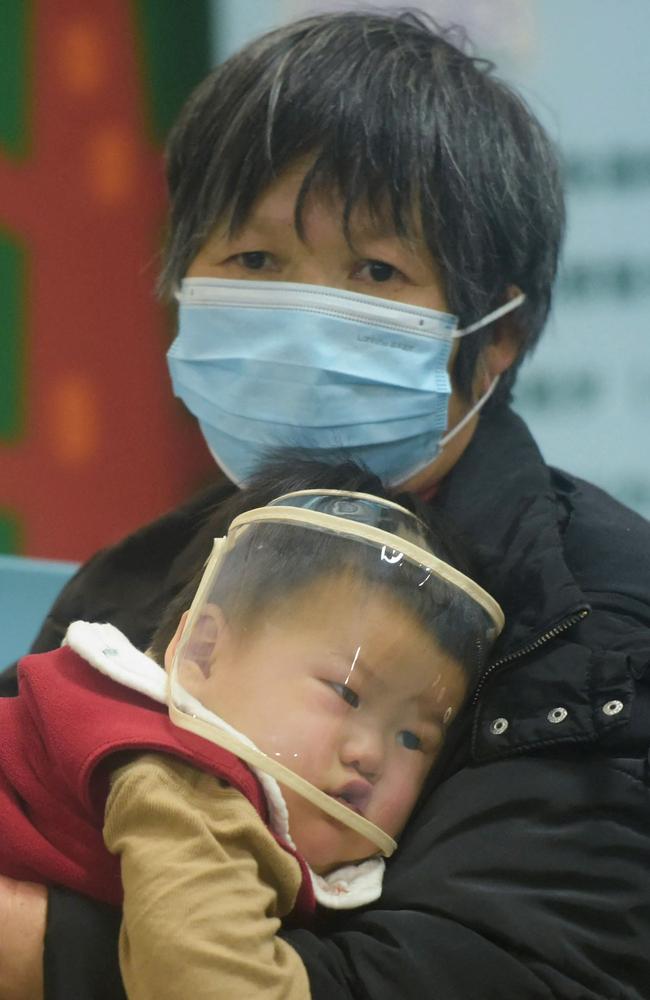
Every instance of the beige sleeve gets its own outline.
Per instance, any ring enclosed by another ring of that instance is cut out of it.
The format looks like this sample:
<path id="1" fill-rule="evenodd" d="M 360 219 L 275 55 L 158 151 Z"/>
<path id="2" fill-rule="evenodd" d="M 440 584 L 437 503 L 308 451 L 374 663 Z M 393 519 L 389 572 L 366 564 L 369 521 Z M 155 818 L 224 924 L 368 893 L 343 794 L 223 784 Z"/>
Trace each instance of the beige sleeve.
<path id="1" fill-rule="evenodd" d="M 170 757 L 147 753 L 116 771 L 106 809 L 104 837 L 108 850 L 120 856 L 124 896 L 124 909 L 120 940 L 120 964 L 128 1000 L 209 1000 L 309 1000 L 310 992 L 306 971 L 297 953 L 277 935 L 281 917 L 291 910 L 302 878 L 298 862 L 278 845 L 246 798 L 214 777 Z"/>

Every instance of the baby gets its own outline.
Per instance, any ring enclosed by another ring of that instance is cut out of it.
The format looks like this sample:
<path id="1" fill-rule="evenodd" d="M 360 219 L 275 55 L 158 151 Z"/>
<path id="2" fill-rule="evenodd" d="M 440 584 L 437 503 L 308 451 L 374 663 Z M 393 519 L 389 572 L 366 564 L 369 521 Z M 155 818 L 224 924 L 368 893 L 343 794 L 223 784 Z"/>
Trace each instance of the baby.
<path id="1" fill-rule="evenodd" d="M 60 883 L 108 902 L 124 902 L 119 956 L 129 998 L 209 995 L 217 986 L 220 997 L 309 997 L 307 975 L 296 953 L 277 934 L 282 918 L 305 919 L 316 903 L 337 908 L 368 904 L 379 896 L 384 865 L 415 804 L 450 726 L 503 623 L 499 606 L 458 568 L 459 561 L 443 534 L 391 500 L 347 490 L 308 489 L 287 494 L 236 516 L 206 565 L 174 603 L 157 632 L 148 655 L 139 652 L 113 626 L 80 622 L 71 625 L 63 649 L 22 661 L 20 697 L 0 704 L 3 739 L 0 751 L 0 796 L 3 800 L 0 871 L 15 877 Z M 249 509 L 261 499 L 254 483 L 242 496 Z M 169 953 L 177 958 L 170 980 Z"/>

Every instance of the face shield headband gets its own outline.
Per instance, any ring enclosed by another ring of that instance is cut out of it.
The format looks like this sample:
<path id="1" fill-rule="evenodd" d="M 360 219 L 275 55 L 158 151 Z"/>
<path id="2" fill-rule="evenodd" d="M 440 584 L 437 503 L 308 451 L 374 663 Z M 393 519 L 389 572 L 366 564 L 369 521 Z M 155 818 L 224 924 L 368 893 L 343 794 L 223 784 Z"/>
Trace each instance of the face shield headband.
<path id="1" fill-rule="evenodd" d="M 366 807 L 375 791 L 372 764 L 364 760 L 355 779 L 337 787 L 336 779 L 313 776 L 314 758 L 352 722 L 366 740 L 362 750 L 355 749 L 355 766 L 370 749 L 378 716 L 392 710 L 390 684 L 439 698 L 451 689 L 440 684 L 435 659 L 441 648 L 455 661 L 467 661 L 467 653 L 483 657 L 504 625 L 502 609 L 478 584 L 429 551 L 428 529 L 418 518 L 394 502 L 359 493 L 315 490 L 284 495 L 265 507 L 243 513 L 233 521 L 225 538 L 216 539 L 173 658 L 167 687 L 171 722 L 229 751 L 390 856 L 397 845 L 381 815 Z M 400 752 L 409 760 L 411 728 L 399 730 Z M 353 686 L 363 692 L 362 705 L 343 704 Z M 345 644 L 347 659 L 340 665 L 335 660 Z M 445 722 L 451 711 L 442 700 L 440 710 Z M 306 733 L 313 745 L 305 751 L 300 744 Z M 376 671 L 366 678 L 364 656 Z M 300 736 L 286 736 L 292 726 Z"/>

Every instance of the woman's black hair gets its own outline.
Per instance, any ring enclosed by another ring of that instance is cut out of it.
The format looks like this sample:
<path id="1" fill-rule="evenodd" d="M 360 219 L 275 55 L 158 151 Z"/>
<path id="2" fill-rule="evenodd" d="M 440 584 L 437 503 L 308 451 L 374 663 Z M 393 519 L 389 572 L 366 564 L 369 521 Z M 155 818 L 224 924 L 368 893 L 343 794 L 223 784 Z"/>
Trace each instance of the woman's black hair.
<path id="1" fill-rule="evenodd" d="M 347 575 L 367 586 L 369 595 L 378 586 L 407 609 L 436 642 L 463 667 L 473 682 L 484 665 L 494 631 L 487 613 L 450 583 L 425 568 L 407 561 L 382 560 L 376 545 L 351 544 L 348 538 L 301 526 L 263 522 L 250 524 L 227 552 L 208 598 L 221 607 L 230 623 L 245 631 L 265 613 L 324 577 L 342 579 Z M 220 508 L 215 533 L 223 534 L 236 516 L 246 510 L 264 506 L 281 495 L 298 490 L 330 489 L 371 494 L 389 500 L 381 481 L 349 459 L 335 466 L 286 452 L 266 463 L 246 488 L 231 501 L 226 517 Z M 473 573 L 468 551 L 446 517 L 432 508 L 419 507 L 416 514 L 422 521 L 421 531 L 414 521 L 418 540 L 440 559 L 472 577 Z M 190 606 L 199 585 L 209 551 L 203 552 L 191 579 L 167 609 L 151 643 L 151 653 L 160 663 L 184 611 Z M 414 507 L 407 494 L 394 499 L 407 508 Z"/>
<path id="2" fill-rule="evenodd" d="M 548 136 L 521 98 L 492 74 L 493 65 L 463 52 L 453 31 L 441 30 L 422 13 L 391 15 L 353 11 L 305 18 L 260 37 L 218 67 L 193 93 L 171 134 L 168 145 L 167 168 L 172 223 L 160 289 L 172 293 L 217 222 L 227 224 L 233 234 L 243 225 L 259 195 L 288 167 L 305 156 L 312 159 L 295 207 L 296 227 L 301 233 L 301 212 L 310 190 L 333 190 L 343 197 L 346 232 L 354 207 L 361 206 L 383 221 L 386 215 L 399 236 L 422 236 L 432 257 L 439 263 L 450 310 L 457 315 L 462 328 L 505 302 L 510 285 L 525 291 L 526 301 L 512 317 L 521 342 L 519 360 L 536 344 L 549 311 L 564 223 L 564 205 L 557 158 Z M 490 337 L 490 328 L 462 339 L 453 376 L 460 391 L 469 399 L 477 358 Z M 504 375 L 489 405 L 509 398 L 517 362 Z"/>

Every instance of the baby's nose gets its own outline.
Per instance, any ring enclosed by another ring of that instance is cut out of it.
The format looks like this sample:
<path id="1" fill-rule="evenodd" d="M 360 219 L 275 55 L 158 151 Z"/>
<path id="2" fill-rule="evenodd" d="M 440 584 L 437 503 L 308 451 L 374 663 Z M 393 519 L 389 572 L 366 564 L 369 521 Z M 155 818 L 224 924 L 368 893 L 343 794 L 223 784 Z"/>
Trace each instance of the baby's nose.
<path id="1" fill-rule="evenodd" d="M 380 732 L 369 727 L 356 725 L 349 733 L 343 744 L 341 752 L 341 759 L 345 766 L 354 768 L 368 781 L 375 782 L 382 773 L 385 754 L 385 742 L 383 736 Z"/>

